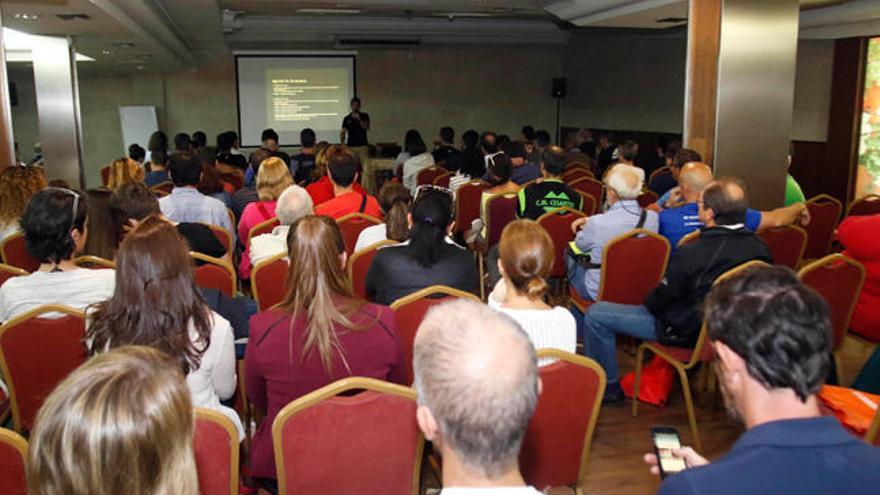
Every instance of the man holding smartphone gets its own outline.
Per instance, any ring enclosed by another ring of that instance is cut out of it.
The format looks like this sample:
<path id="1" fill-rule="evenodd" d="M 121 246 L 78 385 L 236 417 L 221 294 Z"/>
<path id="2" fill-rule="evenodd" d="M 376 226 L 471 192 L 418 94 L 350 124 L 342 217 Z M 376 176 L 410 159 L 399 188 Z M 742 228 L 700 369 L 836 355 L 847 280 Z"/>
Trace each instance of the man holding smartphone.
<path id="1" fill-rule="evenodd" d="M 880 485 L 880 449 L 867 445 L 843 429 L 835 417 L 821 417 L 816 395 L 830 371 L 831 333 L 828 305 L 816 292 L 802 284 L 790 269 L 779 266 L 749 269 L 712 289 L 707 298 L 705 309 L 709 335 L 717 357 L 715 364 L 728 412 L 733 418 L 743 422 L 747 430 L 727 455 L 711 464 L 690 448 L 672 449 L 672 456 L 686 460 L 688 468 L 667 478 L 658 492 L 664 495 L 695 494 L 746 494 L 753 495 L 791 493 L 802 495 L 875 493 Z M 644 457 L 654 474 L 661 472 L 656 454 L 649 454 Z"/>

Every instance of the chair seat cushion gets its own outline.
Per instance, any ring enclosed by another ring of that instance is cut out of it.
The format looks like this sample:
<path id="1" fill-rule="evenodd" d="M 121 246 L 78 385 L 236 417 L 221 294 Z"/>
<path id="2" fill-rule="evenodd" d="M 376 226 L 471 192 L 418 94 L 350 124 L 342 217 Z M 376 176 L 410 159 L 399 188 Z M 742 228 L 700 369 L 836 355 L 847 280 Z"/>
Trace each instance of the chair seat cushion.
<path id="1" fill-rule="evenodd" d="M 589 307 L 593 304 L 593 301 L 590 301 L 581 297 L 577 291 L 573 286 L 569 286 L 569 291 L 571 300 L 571 304 L 576 308 L 582 313 L 585 313 Z"/>

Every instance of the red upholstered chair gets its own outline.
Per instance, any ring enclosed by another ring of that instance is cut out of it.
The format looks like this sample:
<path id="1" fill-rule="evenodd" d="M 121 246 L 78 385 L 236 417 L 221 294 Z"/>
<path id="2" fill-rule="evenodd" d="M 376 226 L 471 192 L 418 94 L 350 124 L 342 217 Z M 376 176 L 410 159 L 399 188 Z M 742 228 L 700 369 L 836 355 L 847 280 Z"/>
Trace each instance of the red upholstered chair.
<path id="1" fill-rule="evenodd" d="M 235 270 L 232 265 L 223 260 L 205 255 L 201 253 L 190 252 L 191 257 L 195 260 L 203 262 L 203 265 L 194 267 L 194 275 L 196 285 L 203 288 L 211 288 L 216 289 L 223 293 L 228 297 L 233 298 L 237 290 L 237 278 Z"/>
<path id="2" fill-rule="evenodd" d="M 569 184 L 572 188 L 587 195 L 592 197 L 594 199 L 594 203 L 597 207 L 602 204 L 603 196 L 603 185 L 600 181 L 590 177 L 583 177 L 574 181 Z M 595 212 L 590 212 L 591 214 Z"/>
<path id="3" fill-rule="evenodd" d="M 649 184 L 653 182 L 658 176 L 665 175 L 671 175 L 671 170 L 669 166 L 663 166 L 653 171 L 650 175 L 646 183 Z"/>
<path id="4" fill-rule="evenodd" d="M 17 276 L 21 276 L 28 275 L 28 272 L 20 268 L 0 263 L 0 287 L 9 279 Z"/>
<path id="5" fill-rule="evenodd" d="M 225 173 L 220 175 L 221 180 L 228 183 L 237 191 L 243 187 L 244 183 L 244 179 L 243 175 L 239 174 L 231 173 Z"/>
<path id="6" fill-rule="evenodd" d="M 840 254 L 832 254 L 804 266 L 797 274 L 804 284 L 815 290 L 825 299 L 829 306 L 833 333 L 833 349 L 838 382 L 844 384 L 840 356 L 840 351 L 849 328 L 849 324 L 864 282 L 866 274 L 866 268 L 860 262 Z"/>
<path id="7" fill-rule="evenodd" d="M 0 244 L 0 257 L 4 264 L 20 268 L 28 272 L 36 271 L 40 267 L 40 262 L 36 259 L 27 251 L 26 246 L 25 238 L 23 234 L 19 232 L 6 237 Z"/>
<path id="8" fill-rule="evenodd" d="M 699 239 L 700 234 L 700 230 L 695 230 L 680 238 L 677 244 L 677 249 L 687 245 L 691 244 L 695 242 Z"/>
<path id="9" fill-rule="evenodd" d="M 417 407 L 415 391 L 409 388 L 369 378 L 348 378 L 333 383 L 291 402 L 280 411 L 273 424 L 272 431 L 280 495 L 301 494 L 344 495 L 353 494 L 418 495 L 424 439 L 417 425 L 415 414 Z M 364 390 L 355 396 L 340 396 L 357 390 Z"/>
<path id="10" fill-rule="evenodd" d="M 659 196 L 654 192 L 648 189 L 644 189 L 637 199 L 638 203 L 640 207 L 645 208 L 652 204 L 656 203 L 659 199 Z"/>
<path id="11" fill-rule="evenodd" d="M 574 238 L 574 233 L 572 232 L 571 225 L 575 220 L 586 216 L 581 212 L 568 208 L 562 208 L 560 209 L 546 213 L 540 216 L 537 221 L 548 233 L 553 241 L 554 247 L 554 264 L 551 273 L 551 277 L 565 277 L 567 273 L 565 261 L 565 251 L 569 244 Z"/>
<path id="12" fill-rule="evenodd" d="M 582 205 L 581 210 L 584 214 L 588 216 L 594 214 L 598 211 L 598 205 L 596 202 L 596 198 L 581 191 L 577 191 L 582 199 Z"/>
<path id="13" fill-rule="evenodd" d="M 449 287 L 436 285 L 418 291 L 394 301 L 390 306 L 394 313 L 405 356 L 408 383 L 413 383 L 413 373 L 412 366 L 414 347 L 414 341 L 418 328 L 427 312 L 432 306 L 451 300 L 459 298 L 465 298 L 480 301 L 475 295 Z"/>
<path id="14" fill-rule="evenodd" d="M 535 412 L 529 424 L 520 453 L 520 467 L 527 483 L 539 489 L 569 485 L 576 485 L 578 493 L 582 493 L 593 434 L 598 417 L 606 384 L 605 372 L 600 365 L 591 359 L 554 349 L 542 349 L 537 352 L 538 358 L 556 358 L 557 362 L 538 368 L 543 386 Z"/>
<path id="15" fill-rule="evenodd" d="M 473 220 L 480 217 L 481 200 L 482 192 L 492 186 L 488 183 L 481 180 L 473 180 L 461 185 L 457 190 L 455 196 L 455 221 L 454 232 L 458 234 L 463 233 L 470 229 Z"/>
<path id="16" fill-rule="evenodd" d="M 579 179 L 587 177 L 590 178 L 595 178 L 594 174 L 588 168 L 580 166 L 573 166 L 565 171 L 562 175 L 563 181 L 569 184 Z"/>
<path id="17" fill-rule="evenodd" d="M 803 229 L 797 226 L 784 226 L 771 229 L 766 229 L 757 233 L 767 246 L 774 260 L 774 264 L 786 266 L 796 271 L 800 265 L 803 254 L 807 244 L 807 232 Z"/>
<path id="18" fill-rule="evenodd" d="M 518 195 L 515 193 L 502 194 L 494 195 L 487 201 L 486 208 L 487 223 L 486 227 L 487 233 L 487 248 L 494 246 L 500 241 L 501 234 L 504 228 L 508 224 L 516 219 L 516 213 L 518 205 Z"/>
<path id="19" fill-rule="evenodd" d="M 233 243 L 233 238 L 231 233 L 226 229 L 220 226 L 211 224 L 204 224 L 210 229 L 217 239 L 224 247 L 228 253 L 232 253 Z M 234 220 L 232 225 L 235 225 Z"/>
<path id="20" fill-rule="evenodd" d="M 842 213 L 842 205 L 840 201 L 826 194 L 822 194 L 809 199 L 806 203 L 811 219 L 805 229 L 808 235 L 807 245 L 804 254 L 805 260 L 812 260 L 823 257 L 830 251 L 835 229 Z"/>
<path id="21" fill-rule="evenodd" d="M 24 432 L 30 430 L 36 415 L 45 398 L 61 380 L 86 360 L 85 333 L 85 318 L 82 312 L 63 306 L 41 306 L 12 319 L 0 327 L 0 369 L 8 387 L 15 431 Z M 43 317 L 49 313 L 60 314 L 58 318 Z"/>
<path id="22" fill-rule="evenodd" d="M 198 473 L 199 491 L 201 495 L 239 495 L 239 445 L 238 432 L 231 420 L 221 413 L 216 411 L 197 407 L 195 411 L 195 424 L 193 440 L 194 455 Z"/>
<path id="23" fill-rule="evenodd" d="M 416 177 L 417 185 L 430 185 L 434 183 L 435 179 L 447 173 L 447 171 L 441 167 L 434 165 L 423 169 L 418 172 Z"/>
<path id="24" fill-rule="evenodd" d="M 173 183 L 169 181 L 167 181 L 157 184 L 151 187 L 150 190 L 156 197 L 161 198 L 169 195 L 174 187 Z"/>
<path id="25" fill-rule="evenodd" d="M 644 304 L 645 298 L 661 281 L 667 266 L 670 249 L 669 241 L 664 237 L 644 229 L 634 229 L 611 240 L 604 249 L 601 266 L 600 286 L 597 295 L 597 300 L 622 304 L 639 305 Z M 575 289 L 571 287 L 570 292 L 572 304 L 583 314 L 592 303 L 580 297 Z M 639 259 L 638 263 L 632 262 Z"/>
<path id="26" fill-rule="evenodd" d="M 880 214 L 880 195 L 874 194 L 869 194 L 853 201 L 849 206 L 846 213 L 846 216 L 865 216 L 869 215 Z"/>
<path id="27" fill-rule="evenodd" d="M 96 256 L 88 255 L 77 257 L 73 260 L 74 264 L 81 268 L 94 269 L 116 269 L 116 264 L 114 261 Z"/>
<path id="28" fill-rule="evenodd" d="M 250 246 L 252 239 L 260 235 L 267 234 L 271 233 L 274 229 L 276 227 L 280 225 L 280 220 L 276 217 L 260 223 L 251 228 L 248 234 L 247 242 L 247 246 Z"/>
<path id="29" fill-rule="evenodd" d="M 451 172 L 446 172 L 436 177 L 433 181 L 433 185 L 441 187 L 448 188 L 450 184 L 450 180 L 452 176 Z"/>
<path id="30" fill-rule="evenodd" d="M 338 219 L 337 223 L 342 233 L 348 257 L 352 255 L 357 242 L 358 237 L 362 231 L 368 227 L 382 223 L 380 220 L 368 215 L 357 213 L 351 213 Z"/>
<path id="31" fill-rule="evenodd" d="M 0 493 L 7 495 L 27 495 L 26 470 L 26 464 L 28 445 L 25 439 L 11 430 L 0 428 Z"/>
<path id="32" fill-rule="evenodd" d="M 289 267 L 286 253 L 281 253 L 271 258 L 261 261 L 254 267 L 251 277 L 253 297 L 257 304 L 260 311 L 268 309 L 282 301 L 287 291 L 287 282 Z"/>
<path id="33" fill-rule="evenodd" d="M 690 427 L 693 444 L 698 451 L 702 449 L 687 372 L 701 363 L 708 363 L 713 359 L 714 354 L 709 342 L 707 327 L 704 321 L 694 348 L 684 348 L 667 346 L 654 342 L 644 342 L 639 346 L 636 356 L 636 363 L 634 397 L 632 401 L 632 416 L 638 416 L 638 400 L 641 372 L 646 351 L 650 351 L 657 357 L 673 366 L 677 371 L 681 385 Z M 712 284 L 717 284 L 723 280 L 736 275 L 744 270 L 754 267 L 767 266 L 767 264 L 760 261 L 749 261 L 722 274 Z"/>
<path id="34" fill-rule="evenodd" d="M 373 259 L 378 249 L 385 246 L 398 244 L 396 241 L 388 240 L 384 240 L 371 245 L 359 251 L 357 251 L 348 259 L 347 270 L 348 277 L 352 292 L 356 296 L 362 299 L 367 299 L 366 286 L 366 278 Z"/>

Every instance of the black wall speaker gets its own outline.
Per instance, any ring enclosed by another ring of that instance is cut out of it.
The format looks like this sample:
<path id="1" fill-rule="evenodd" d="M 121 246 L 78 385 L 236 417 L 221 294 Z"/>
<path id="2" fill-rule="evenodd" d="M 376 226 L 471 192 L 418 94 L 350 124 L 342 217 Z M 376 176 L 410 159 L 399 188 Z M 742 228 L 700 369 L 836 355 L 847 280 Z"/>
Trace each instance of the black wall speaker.
<path id="1" fill-rule="evenodd" d="M 566 95 L 566 78 L 554 78 L 552 81 L 552 98 L 564 98 Z"/>

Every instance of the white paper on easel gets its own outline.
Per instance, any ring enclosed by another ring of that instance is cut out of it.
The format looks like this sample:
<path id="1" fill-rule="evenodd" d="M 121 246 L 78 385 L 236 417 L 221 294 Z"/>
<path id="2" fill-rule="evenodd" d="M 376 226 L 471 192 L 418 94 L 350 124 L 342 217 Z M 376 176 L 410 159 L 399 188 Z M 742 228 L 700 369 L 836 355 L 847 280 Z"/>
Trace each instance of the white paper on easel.
<path id="1" fill-rule="evenodd" d="M 123 156 L 127 156 L 129 146 L 135 143 L 146 149 L 148 144 L 149 139 L 152 133 L 159 130 L 158 125 L 155 106 L 120 106 L 119 110 L 123 141 Z M 146 160 L 150 159 L 148 151 Z"/>

